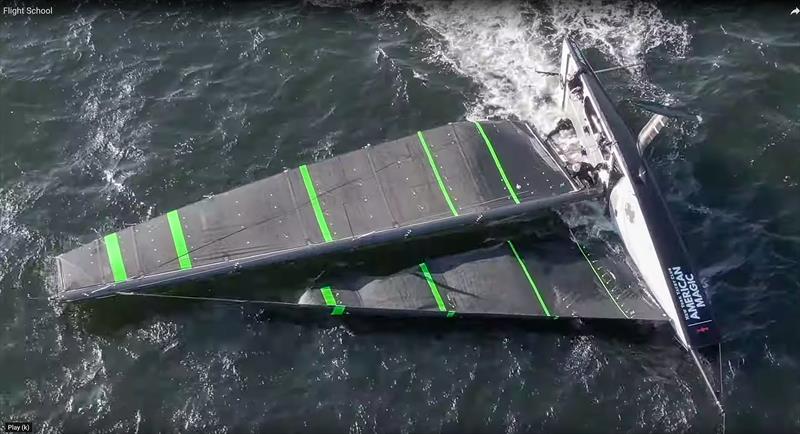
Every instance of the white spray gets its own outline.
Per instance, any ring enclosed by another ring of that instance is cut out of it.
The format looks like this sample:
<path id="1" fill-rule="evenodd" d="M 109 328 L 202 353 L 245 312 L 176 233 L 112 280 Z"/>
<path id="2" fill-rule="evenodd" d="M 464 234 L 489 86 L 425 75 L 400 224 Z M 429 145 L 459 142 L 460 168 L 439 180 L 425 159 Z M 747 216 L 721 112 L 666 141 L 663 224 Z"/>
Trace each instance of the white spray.
<path id="1" fill-rule="evenodd" d="M 570 35 L 584 47 L 598 48 L 607 56 L 610 63 L 622 65 L 642 61 L 647 51 L 664 44 L 673 56 L 684 56 L 689 43 L 689 35 L 685 25 L 668 22 L 653 4 L 636 1 L 613 3 L 594 1 L 577 2 L 552 0 L 536 7 L 518 2 L 491 2 L 469 1 L 448 3 L 421 1 L 408 13 L 412 19 L 440 36 L 431 42 L 431 60 L 444 63 L 484 86 L 480 96 L 469 112 L 470 118 L 516 117 L 530 122 L 542 129 L 550 129 L 561 116 L 555 101 L 559 99 L 556 79 L 535 71 L 557 71 L 560 45 L 564 36 Z M 637 84 L 648 86 L 643 80 L 636 78 Z"/>

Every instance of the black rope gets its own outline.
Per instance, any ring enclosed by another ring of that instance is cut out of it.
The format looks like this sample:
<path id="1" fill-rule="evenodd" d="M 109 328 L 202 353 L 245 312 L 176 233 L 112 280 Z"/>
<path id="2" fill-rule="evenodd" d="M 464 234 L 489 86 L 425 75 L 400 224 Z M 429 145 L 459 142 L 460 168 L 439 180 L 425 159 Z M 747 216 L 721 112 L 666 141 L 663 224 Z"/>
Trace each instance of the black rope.
<path id="1" fill-rule="evenodd" d="M 718 345 L 719 374 L 719 395 L 721 415 L 721 434 L 724 434 L 726 429 L 726 414 L 722 405 L 721 402 L 724 398 L 724 392 L 723 388 L 724 380 L 723 368 L 722 353 L 722 343 L 721 339 Z"/>
<path id="2" fill-rule="evenodd" d="M 145 293 L 121 291 L 114 294 L 126 296 L 136 296 L 158 298 L 178 299 L 189 300 L 224 302 L 244 304 L 275 304 L 279 302 L 264 300 L 240 299 L 217 297 L 195 296 L 186 296 L 169 294 Z"/>
<path id="3" fill-rule="evenodd" d="M 702 378 L 706 386 L 711 394 L 715 404 L 718 408 L 724 420 L 724 409 L 720 401 L 716 391 L 711 384 L 702 365 L 693 348 L 688 349 L 693 361 L 698 368 L 700 372 Z"/>

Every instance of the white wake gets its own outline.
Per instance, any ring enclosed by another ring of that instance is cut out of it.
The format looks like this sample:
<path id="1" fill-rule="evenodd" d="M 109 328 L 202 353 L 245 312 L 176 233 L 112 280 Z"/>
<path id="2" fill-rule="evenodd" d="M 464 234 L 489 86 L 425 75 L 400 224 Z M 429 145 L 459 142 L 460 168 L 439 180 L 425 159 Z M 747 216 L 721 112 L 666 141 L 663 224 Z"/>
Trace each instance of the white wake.
<path id="1" fill-rule="evenodd" d="M 482 85 L 481 95 L 468 112 L 470 118 L 515 117 L 529 121 L 543 130 L 552 127 L 560 116 L 557 105 L 557 83 L 554 78 L 540 74 L 535 71 L 557 71 L 561 42 L 564 36 L 570 35 L 584 48 L 598 48 L 612 64 L 628 64 L 641 61 L 649 50 L 664 45 L 673 56 L 684 56 L 690 39 L 685 23 L 675 24 L 666 19 L 654 5 L 633 0 L 615 3 L 595 1 L 551 1 L 535 6 L 513 1 L 496 2 L 472 1 L 450 2 L 432 2 L 420 0 L 408 13 L 415 22 L 429 29 L 436 35 L 430 43 L 431 60 L 445 64 Z"/>

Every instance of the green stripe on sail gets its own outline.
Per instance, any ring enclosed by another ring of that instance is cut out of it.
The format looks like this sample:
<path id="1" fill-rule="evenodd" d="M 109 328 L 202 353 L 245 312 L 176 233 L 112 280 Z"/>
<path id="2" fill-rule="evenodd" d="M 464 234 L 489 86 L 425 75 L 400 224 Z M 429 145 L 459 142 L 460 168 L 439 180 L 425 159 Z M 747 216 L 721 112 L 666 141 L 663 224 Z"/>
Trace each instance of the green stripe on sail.
<path id="1" fill-rule="evenodd" d="M 121 251 L 117 234 L 113 233 L 104 237 L 104 241 L 110 265 L 115 283 L 125 282 L 128 279 Z"/>
<path id="2" fill-rule="evenodd" d="M 513 187 L 511 185 L 508 179 L 500 161 L 492 144 L 488 136 L 483 129 L 479 122 L 474 122 L 488 149 L 492 157 L 495 164 L 508 192 L 510 193 L 511 197 L 516 204 L 519 204 L 520 202 Z"/>
<path id="3" fill-rule="evenodd" d="M 330 286 L 320 288 L 323 298 L 327 306 L 332 306 L 331 316 L 339 316 L 344 314 L 346 307 L 342 305 L 337 304 L 336 299 L 332 291 Z"/>
<path id="4" fill-rule="evenodd" d="M 548 316 L 552 316 L 543 299 L 539 291 L 537 286 L 534 281 L 524 262 L 518 253 L 515 247 L 509 239 L 507 242 L 511 249 L 530 285 L 542 308 L 544 313 Z"/>
<path id="5" fill-rule="evenodd" d="M 336 301 L 335 297 L 333 294 L 330 286 L 325 286 L 327 287 L 322 287 L 320 290 L 323 296 L 324 302 L 325 300 L 326 305 L 330 306 L 334 306 L 337 304 Z"/>
<path id="6" fill-rule="evenodd" d="M 426 263 L 422 262 L 419 266 L 429 286 L 437 305 L 439 310 L 445 313 L 447 310 L 441 295 L 440 294 L 437 286 L 428 268 Z"/>
<path id="7" fill-rule="evenodd" d="M 180 269 L 184 270 L 193 268 L 183 231 L 179 215 L 177 210 L 174 210 L 167 213 L 167 217 L 171 233 L 180 267 Z"/>
<path id="8" fill-rule="evenodd" d="M 422 132 L 423 131 L 418 131 L 418 137 L 421 145 L 427 157 L 427 158 L 440 189 L 453 215 L 458 217 L 458 212 L 449 195 L 446 187 L 438 170 L 436 163 Z"/>
<path id="9" fill-rule="evenodd" d="M 327 242 L 333 241 L 333 238 L 331 234 L 313 184 L 307 165 L 301 165 L 299 169 L 310 201 L 323 238 Z"/>

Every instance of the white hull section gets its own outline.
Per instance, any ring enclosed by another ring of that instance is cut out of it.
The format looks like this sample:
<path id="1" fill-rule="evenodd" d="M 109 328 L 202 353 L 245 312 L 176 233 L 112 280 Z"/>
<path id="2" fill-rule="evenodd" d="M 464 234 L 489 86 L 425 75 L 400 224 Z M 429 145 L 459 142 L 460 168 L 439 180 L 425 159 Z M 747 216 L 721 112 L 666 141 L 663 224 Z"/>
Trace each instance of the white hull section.
<path id="1" fill-rule="evenodd" d="M 610 194 L 610 208 L 620 234 L 630 255 L 651 293 L 671 321 L 681 344 L 688 348 L 689 345 L 683 329 L 680 325 L 678 313 L 672 298 L 670 287 L 662 272 L 664 267 L 659 258 L 646 222 L 643 217 L 641 207 L 628 177 L 623 177 L 616 184 Z"/>

